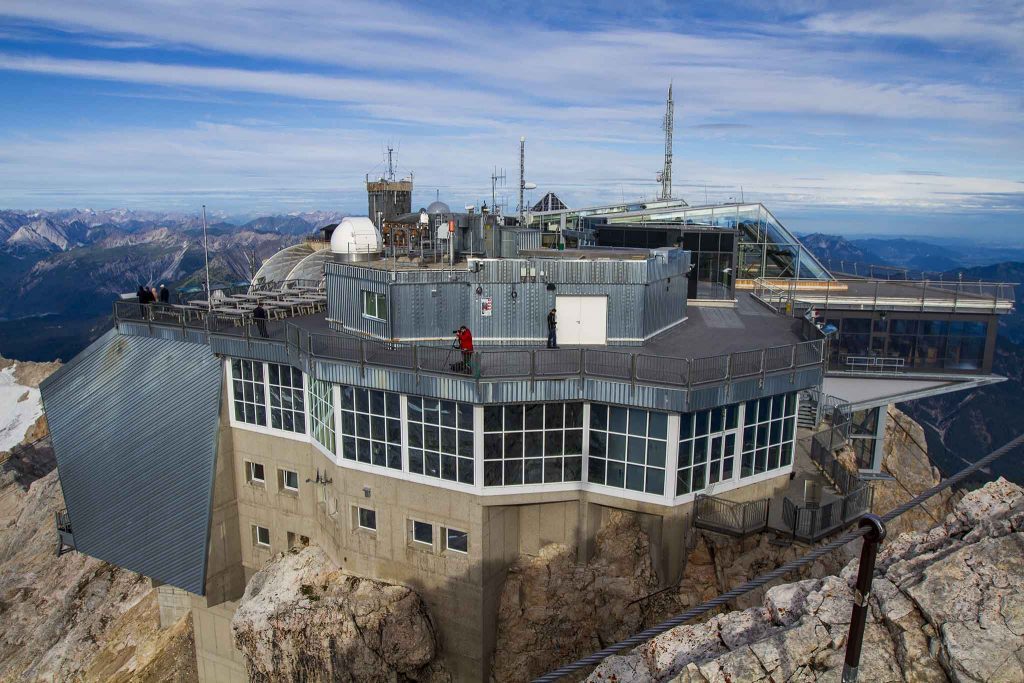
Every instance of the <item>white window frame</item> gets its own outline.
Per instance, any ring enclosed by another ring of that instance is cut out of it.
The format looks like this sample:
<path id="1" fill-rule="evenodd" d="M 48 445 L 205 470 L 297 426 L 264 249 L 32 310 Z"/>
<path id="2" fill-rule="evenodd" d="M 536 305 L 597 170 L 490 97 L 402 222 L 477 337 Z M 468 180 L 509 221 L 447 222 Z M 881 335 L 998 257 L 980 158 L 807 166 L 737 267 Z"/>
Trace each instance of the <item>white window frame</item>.
<path id="1" fill-rule="evenodd" d="M 446 552 L 453 552 L 462 555 L 468 555 L 469 543 L 469 533 L 464 531 L 448 527 L 444 527 L 444 548 Z M 461 534 L 465 539 L 466 549 L 464 550 L 455 548 L 450 545 L 450 536 L 453 532 L 457 534 Z"/>
<path id="2" fill-rule="evenodd" d="M 246 461 L 246 480 L 248 484 L 264 486 L 266 485 L 265 473 L 265 464 L 254 461 Z M 263 477 L 257 477 L 255 471 L 256 466 L 263 470 Z"/>
<path id="3" fill-rule="evenodd" d="M 299 476 L 297 471 L 282 468 L 280 469 L 281 475 L 282 490 L 288 492 L 295 493 L 299 492 Z M 295 486 L 293 487 L 288 484 L 288 475 L 291 474 L 295 476 Z"/>
<path id="4" fill-rule="evenodd" d="M 376 533 L 378 529 L 377 522 L 377 513 L 375 509 L 371 508 L 367 508 L 360 506 L 356 506 L 356 528 L 362 531 Z M 364 525 L 362 521 L 362 512 L 368 512 L 373 514 L 373 525 L 372 527 Z"/>
<path id="5" fill-rule="evenodd" d="M 433 523 L 422 521 L 423 520 L 412 519 L 410 527 L 410 539 L 413 544 L 418 547 L 428 547 L 433 549 L 435 541 L 435 526 Z M 429 543 L 416 538 L 416 533 L 417 525 L 426 525 L 430 530 L 431 539 Z"/>
<path id="6" fill-rule="evenodd" d="M 376 292 L 371 290 L 361 289 L 361 314 L 363 318 L 370 320 L 381 322 L 387 322 L 387 293 Z M 371 301 L 373 312 L 369 312 L 370 306 Z"/>
<path id="7" fill-rule="evenodd" d="M 269 369 L 267 362 L 257 361 L 250 362 L 262 364 L 263 368 L 263 378 L 264 402 L 262 406 L 266 424 L 262 425 L 236 420 L 234 409 L 235 391 L 231 364 L 232 360 L 248 361 L 250 359 L 227 357 L 225 361 L 225 373 L 231 405 L 229 413 L 229 423 L 232 427 L 287 438 L 294 440 L 319 444 L 310 434 L 309 394 L 308 389 L 308 376 L 302 371 L 303 381 L 302 391 L 303 397 L 303 417 L 306 429 L 302 433 L 271 427 L 271 419 Z M 321 445 L 321 450 L 326 451 Z"/>
<path id="8" fill-rule="evenodd" d="M 269 528 L 257 524 L 253 524 L 254 542 L 257 547 L 262 548 L 271 548 L 271 533 Z M 260 531 L 262 530 L 266 532 L 267 540 L 265 544 L 261 539 L 260 541 Z"/>

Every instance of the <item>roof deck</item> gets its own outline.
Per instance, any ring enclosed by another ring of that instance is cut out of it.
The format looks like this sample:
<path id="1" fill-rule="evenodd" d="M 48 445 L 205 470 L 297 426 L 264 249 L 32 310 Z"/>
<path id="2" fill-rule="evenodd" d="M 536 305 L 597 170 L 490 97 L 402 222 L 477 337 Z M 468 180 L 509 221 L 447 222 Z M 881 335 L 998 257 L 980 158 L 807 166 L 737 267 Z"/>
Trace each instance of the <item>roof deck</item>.
<path id="1" fill-rule="evenodd" d="M 639 346 L 564 347 L 550 350 L 540 345 L 478 346 L 468 367 L 462 364 L 461 355 L 448 344 L 439 342 L 410 344 L 380 341 L 331 329 L 325 313 L 296 308 L 276 319 L 254 321 L 250 310 L 233 311 L 222 307 L 207 312 L 198 307 L 141 306 L 133 302 L 115 303 L 115 323 L 129 323 L 133 334 L 159 335 L 161 329 L 181 329 L 182 335 L 191 332 L 206 340 L 212 335 L 276 343 L 320 359 L 437 374 L 469 376 L 478 380 L 589 377 L 663 386 L 688 387 L 822 365 L 824 345 L 821 339 L 804 340 L 799 320 L 777 314 L 747 295 L 740 297 L 735 308 L 690 307 L 688 318 Z"/>

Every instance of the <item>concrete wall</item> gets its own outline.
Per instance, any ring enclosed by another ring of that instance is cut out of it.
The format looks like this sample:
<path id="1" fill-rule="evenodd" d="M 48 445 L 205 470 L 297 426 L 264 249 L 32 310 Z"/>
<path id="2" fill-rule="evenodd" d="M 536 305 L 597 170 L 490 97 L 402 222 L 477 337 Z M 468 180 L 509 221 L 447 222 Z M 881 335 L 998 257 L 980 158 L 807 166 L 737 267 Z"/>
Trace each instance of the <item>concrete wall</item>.
<path id="1" fill-rule="evenodd" d="M 585 562 L 593 555 L 596 535 L 611 509 L 632 510 L 651 541 L 653 562 L 663 587 L 678 581 L 685 563 L 685 536 L 692 504 L 671 507 L 589 492 L 548 492 L 494 497 L 484 497 L 336 466 L 312 444 L 240 428 L 222 428 L 216 480 L 214 528 L 211 532 L 211 592 L 208 599 L 190 595 L 201 681 L 245 680 L 244 661 L 232 642 L 230 619 L 245 582 L 272 557 L 303 537 L 323 548 L 340 569 L 353 574 L 406 585 L 417 591 L 426 604 L 439 634 L 442 661 L 456 680 L 487 680 L 496 637 L 496 614 L 508 568 L 522 555 L 535 555 L 549 542 L 576 547 L 579 561 Z M 767 495 L 789 480 L 784 476 L 728 492 L 732 500 L 747 500 Z M 468 555 L 444 550 L 443 529 L 449 527 L 469 533 Z M 436 527 L 432 548 L 411 541 L 411 520 L 427 521 Z M 376 511 L 377 531 L 357 529 L 355 511 L 358 506 Z M 168 619 L 180 613 L 184 597 L 169 591 L 160 604 Z M 299 473 L 299 492 L 284 491 L 277 473 L 285 468 Z M 266 477 L 263 485 L 246 481 L 247 462 L 262 463 Z M 270 528 L 270 549 L 254 544 L 252 525 Z M 327 484 L 316 484 L 317 474 L 330 480 Z"/>

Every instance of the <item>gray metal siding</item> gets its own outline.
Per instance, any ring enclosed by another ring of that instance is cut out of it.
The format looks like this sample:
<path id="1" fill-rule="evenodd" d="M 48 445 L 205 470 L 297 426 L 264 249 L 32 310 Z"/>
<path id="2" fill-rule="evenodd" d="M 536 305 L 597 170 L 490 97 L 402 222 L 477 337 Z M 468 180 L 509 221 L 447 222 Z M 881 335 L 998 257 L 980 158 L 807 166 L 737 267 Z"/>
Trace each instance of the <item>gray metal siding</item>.
<path id="1" fill-rule="evenodd" d="M 205 593 L 207 546 L 223 368 L 209 347 L 180 341 L 118 335 L 112 329 L 43 383 L 41 388 L 66 505 L 72 523 L 78 551 L 197 594 Z"/>

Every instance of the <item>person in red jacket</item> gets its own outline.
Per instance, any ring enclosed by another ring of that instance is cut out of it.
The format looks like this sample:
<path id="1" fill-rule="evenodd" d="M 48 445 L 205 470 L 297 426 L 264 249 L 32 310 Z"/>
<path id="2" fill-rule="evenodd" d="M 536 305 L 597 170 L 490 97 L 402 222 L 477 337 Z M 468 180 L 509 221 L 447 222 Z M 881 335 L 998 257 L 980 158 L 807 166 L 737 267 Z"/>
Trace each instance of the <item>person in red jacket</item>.
<path id="1" fill-rule="evenodd" d="M 461 364 L 460 371 L 470 374 L 470 363 L 472 359 L 474 349 L 472 335 L 467 326 L 463 325 L 455 333 L 459 349 L 461 350 L 463 359 Z"/>

